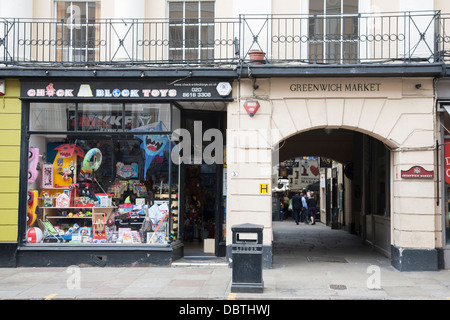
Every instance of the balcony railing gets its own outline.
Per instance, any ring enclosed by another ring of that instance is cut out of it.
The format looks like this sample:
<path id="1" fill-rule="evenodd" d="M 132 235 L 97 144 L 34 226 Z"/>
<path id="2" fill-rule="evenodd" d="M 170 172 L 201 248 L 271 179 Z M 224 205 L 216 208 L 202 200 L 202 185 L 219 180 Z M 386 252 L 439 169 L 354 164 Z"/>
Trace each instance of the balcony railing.
<path id="1" fill-rule="evenodd" d="M 74 21 L 49 19 L 0 19 L 0 64 L 5 66 L 12 65 L 27 66 L 50 65 L 84 66 L 89 65 L 198 65 L 203 66 L 236 65 L 250 62 L 249 52 L 256 49 L 265 52 L 265 64 L 329 64 L 334 65 L 351 64 L 424 63 L 444 62 L 450 60 L 450 16 L 442 14 L 438 11 L 372 14 L 312 15 L 243 15 L 235 19 L 160 20 L 130 19 L 85 20 Z"/>

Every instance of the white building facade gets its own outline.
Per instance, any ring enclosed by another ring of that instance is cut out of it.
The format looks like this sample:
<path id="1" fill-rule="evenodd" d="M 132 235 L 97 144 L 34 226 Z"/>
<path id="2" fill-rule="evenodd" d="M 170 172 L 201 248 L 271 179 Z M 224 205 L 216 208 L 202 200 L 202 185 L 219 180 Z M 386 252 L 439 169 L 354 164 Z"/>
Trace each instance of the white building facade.
<path id="1" fill-rule="evenodd" d="M 123 95 L 127 83 L 135 84 L 138 104 L 151 103 L 162 120 L 161 104 L 170 104 L 170 130 L 156 130 L 170 135 L 178 128 L 190 129 L 190 123 L 214 119 L 224 136 L 226 164 L 199 164 L 202 180 L 214 171 L 218 188 L 211 190 L 214 199 L 210 216 L 205 207 L 200 210 L 203 223 L 193 226 L 193 235 L 202 234 L 201 240 L 214 239 L 214 255 L 231 254 L 232 226 L 247 223 L 263 225 L 264 266 L 270 267 L 272 262 L 272 193 L 260 189 L 272 190 L 272 176 L 278 162 L 303 156 L 326 157 L 340 163 L 339 169 L 321 168 L 320 201 L 321 221 L 340 221 L 339 227 L 358 235 L 390 258 L 398 270 L 436 270 L 450 266 L 447 185 L 445 181 L 445 138 L 449 135 L 445 105 L 450 100 L 445 77 L 448 42 L 445 13 L 450 11 L 450 4 L 445 1 L 324 0 L 254 1 L 203 1 L 141 0 L 130 3 L 116 0 L 86 1 L 23 0 L 0 3 L 0 11 L 7 22 L 1 26 L 0 78 L 16 92 L 6 91 L 4 100 L 14 106 L 10 114 L 28 119 L 34 104 L 76 104 L 75 110 L 82 110 L 84 101 L 78 97 L 60 97 L 52 103 L 51 98 L 26 95 L 34 82 L 44 85 L 73 82 L 73 89 L 85 83 L 93 87 L 123 90 L 120 99 L 92 96 L 88 103 L 111 104 L 122 102 L 125 114 L 132 97 Z M 2 179 L 15 180 L 16 190 L 3 192 L 5 196 L 15 195 L 17 201 L 3 208 L 0 230 L 8 230 L 2 242 L 8 255 L 1 260 L 10 265 L 30 265 L 27 260 L 39 251 L 58 261 L 44 244 L 32 247 L 22 236 L 27 232 L 25 197 L 30 189 L 23 172 L 16 168 L 12 177 L 4 173 Z M 186 253 L 188 230 L 180 227 L 189 218 L 188 193 L 194 189 L 184 183 L 193 175 L 195 163 L 176 168 L 176 173 L 167 181 L 172 210 L 167 231 L 179 235 L 160 248 L 148 243 L 137 251 L 162 251 L 169 257 L 147 263 L 164 263 Z M 33 142 L 33 135 L 47 135 L 46 143 L 62 134 L 76 141 L 78 129 L 31 131 L 21 121 L 12 130 L 19 136 L 13 145 L 3 142 L 3 148 L 14 148 L 20 155 L 2 161 L 8 164 L 26 161 L 24 154 Z M 232 90 L 226 98 L 206 90 L 223 82 L 231 84 Z M 180 89 L 184 84 L 201 92 L 186 92 L 184 97 L 168 95 L 169 90 Z M 143 95 L 149 83 L 155 84 L 159 96 Z M 251 116 L 246 106 L 251 101 L 260 107 Z M 122 137 L 109 133 L 112 139 L 131 139 L 124 126 Z M 264 51 L 264 58 L 252 58 L 252 50 Z M 100 246 L 91 249 L 102 257 Z M 137 259 L 129 249 L 130 261 Z"/>

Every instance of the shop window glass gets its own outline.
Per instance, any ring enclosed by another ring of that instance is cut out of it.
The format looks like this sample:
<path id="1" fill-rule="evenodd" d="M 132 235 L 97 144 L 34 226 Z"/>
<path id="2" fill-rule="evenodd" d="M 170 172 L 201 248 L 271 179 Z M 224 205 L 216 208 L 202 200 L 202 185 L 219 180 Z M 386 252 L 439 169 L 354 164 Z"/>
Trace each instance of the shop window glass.
<path id="1" fill-rule="evenodd" d="M 124 124 L 122 111 L 122 104 L 79 104 L 77 122 L 78 131 L 123 131 L 123 126 Z M 72 122 L 75 121 L 75 114 L 71 115 Z"/>
<path id="2" fill-rule="evenodd" d="M 170 131 L 170 105 L 166 104 L 125 104 L 125 130 L 135 131 L 139 130 L 146 131 Z"/>
<path id="3" fill-rule="evenodd" d="M 32 103 L 30 106 L 30 120 L 29 127 L 31 131 L 69 131 L 73 130 L 73 125 L 70 124 L 70 117 L 69 115 L 74 113 L 75 109 L 75 104 L 71 104 L 63 103 L 59 104 L 37 103 Z"/>
<path id="4" fill-rule="evenodd" d="M 179 168 L 171 162 L 170 153 L 171 148 L 170 133 L 171 109 L 178 110 L 169 104 L 104 104 L 100 103 L 58 104 L 30 103 L 29 165 L 25 243 L 32 245 L 37 242 L 67 244 L 101 244 L 166 245 L 178 239 L 178 198 Z M 61 119 L 49 119 L 45 123 L 41 120 L 53 113 L 61 115 Z M 163 129 L 156 130 L 145 125 L 159 123 Z M 140 122 L 144 116 L 149 120 L 144 124 Z"/>

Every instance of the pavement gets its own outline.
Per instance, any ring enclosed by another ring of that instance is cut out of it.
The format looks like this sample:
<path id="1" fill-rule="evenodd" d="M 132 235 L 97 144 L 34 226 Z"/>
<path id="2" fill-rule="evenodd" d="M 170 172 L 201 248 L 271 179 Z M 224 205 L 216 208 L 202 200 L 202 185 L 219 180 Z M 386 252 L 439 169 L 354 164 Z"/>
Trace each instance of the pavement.
<path id="1" fill-rule="evenodd" d="M 392 267 L 389 259 L 362 243 L 359 237 L 342 230 L 333 229 L 319 222 L 314 225 L 296 224 L 290 220 L 274 222 L 273 268 L 263 270 L 264 291 L 260 293 L 231 293 L 232 271 L 224 259 L 180 259 L 169 266 L 157 267 L 80 267 L 74 266 L 67 268 L 0 268 L 0 300 L 165 300 L 177 300 L 181 301 L 198 300 L 224 301 L 237 300 L 383 300 L 450 300 L 450 270 L 443 270 L 432 272 L 401 272 Z"/>

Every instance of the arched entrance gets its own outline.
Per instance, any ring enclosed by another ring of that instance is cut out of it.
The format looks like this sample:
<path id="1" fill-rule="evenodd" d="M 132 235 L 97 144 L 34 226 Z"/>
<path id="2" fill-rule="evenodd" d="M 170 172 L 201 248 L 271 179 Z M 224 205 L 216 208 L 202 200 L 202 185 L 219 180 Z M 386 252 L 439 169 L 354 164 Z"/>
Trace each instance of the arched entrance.
<path id="1" fill-rule="evenodd" d="M 341 129 L 317 129 L 294 135 L 280 142 L 279 155 L 280 164 L 290 159 L 287 163 L 293 166 L 292 170 L 278 170 L 283 174 L 292 173 L 282 177 L 290 180 L 290 197 L 295 192 L 304 190 L 311 191 L 308 182 L 317 173 L 316 177 L 320 187 L 314 191 L 319 200 L 318 207 L 320 222 L 334 229 L 342 229 L 350 233 L 355 234 L 386 256 L 390 257 L 390 225 L 391 211 L 390 196 L 391 192 L 390 161 L 390 152 L 386 146 L 376 139 L 356 131 Z M 284 196 L 288 193 L 274 192 L 273 196 Z M 309 158 L 309 163 L 300 159 L 305 156 Z M 323 157 L 333 161 L 322 161 Z"/>
<path id="2" fill-rule="evenodd" d="M 352 200 L 352 204 L 360 203 L 361 208 L 352 208 L 353 213 L 354 231 L 358 231 L 358 225 L 363 225 L 360 232 L 364 239 L 385 241 L 385 254 L 391 254 L 392 265 L 401 270 L 432 269 L 437 267 L 437 248 L 441 246 L 439 234 L 441 209 L 436 203 L 437 183 L 436 174 L 430 179 L 410 179 L 403 176 L 401 172 L 419 166 L 429 171 L 436 171 L 436 135 L 433 79 L 399 78 L 270 78 L 253 80 L 241 79 L 236 85 L 238 94 L 235 101 L 227 107 L 227 241 L 227 251 L 231 250 L 231 225 L 249 222 L 264 225 L 264 257 L 266 267 L 271 265 L 273 235 L 272 224 L 272 206 L 271 195 L 260 193 L 260 186 L 272 183 L 272 169 L 282 155 L 284 146 L 318 130 L 325 131 L 317 139 L 325 140 L 322 145 L 316 140 L 309 147 L 319 147 L 325 153 L 329 152 L 339 161 L 346 147 L 341 141 L 330 140 L 343 137 L 327 133 L 351 131 L 353 136 L 361 140 L 357 146 L 346 150 L 348 154 L 358 148 L 358 160 L 363 164 L 358 174 L 353 175 L 361 180 L 360 184 L 353 183 L 352 197 L 358 195 L 362 199 L 358 202 Z M 370 176 L 380 178 L 370 161 L 387 164 L 383 172 L 389 172 L 383 190 Z M 384 209 L 389 212 L 389 225 L 380 240 L 373 230 L 380 222 L 375 212 L 385 215 Z M 245 101 L 258 100 L 261 107 L 253 117 L 249 116 L 244 107 Z M 254 140 L 242 138 L 250 132 L 264 138 Z M 376 162 L 373 151 L 386 159 L 382 162 Z M 256 151 L 266 156 L 254 159 L 250 156 Z M 261 131 L 269 131 L 272 135 L 269 140 Z M 273 162 L 273 151 L 278 151 L 278 159 Z M 300 154 L 295 150 L 285 158 Z M 355 217 L 365 218 L 364 225 Z M 369 88 L 360 92 L 353 88 Z M 374 200 L 383 199 L 381 206 Z M 326 88 L 341 88 L 331 92 Z M 367 221 L 367 212 L 373 218 Z M 353 154 L 347 159 L 357 159 Z M 420 91 L 415 85 L 421 83 Z M 382 152 L 384 147 L 389 153 Z M 253 145 L 248 141 L 257 141 Z M 385 194 L 385 200 L 379 193 Z"/>

